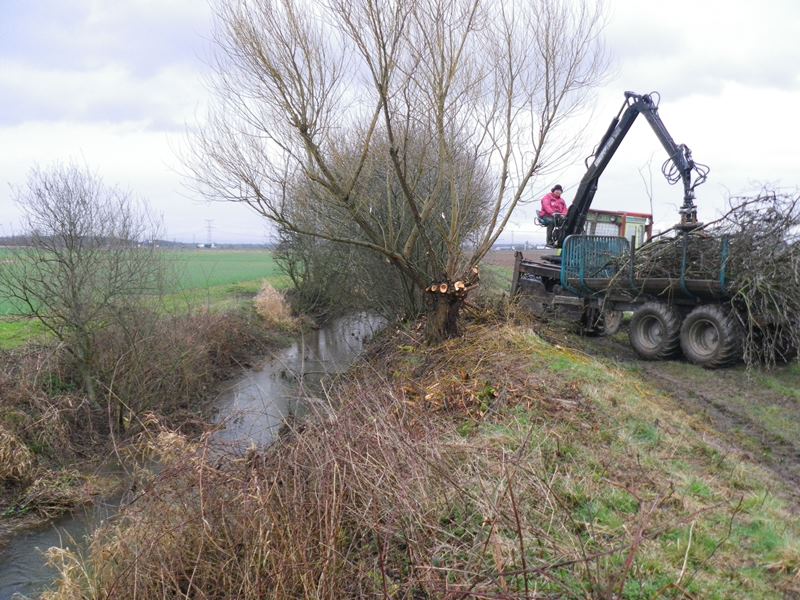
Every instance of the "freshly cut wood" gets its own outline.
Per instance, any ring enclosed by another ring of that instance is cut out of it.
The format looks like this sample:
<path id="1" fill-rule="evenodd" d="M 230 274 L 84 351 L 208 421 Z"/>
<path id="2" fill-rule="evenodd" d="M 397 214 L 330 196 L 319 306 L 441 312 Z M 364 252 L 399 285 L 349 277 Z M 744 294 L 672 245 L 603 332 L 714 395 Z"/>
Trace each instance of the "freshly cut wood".
<path id="1" fill-rule="evenodd" d="M 452 282 L 447 281 L 438 283 L 434 283 L 425 289 L 431 293 L 438 294 L 454 294 L 462 300 L 467 294 L 471 290 L 478 286 L 479 276 L 479 271 L 478 267 L 472 267 L 466 277 Z"/>

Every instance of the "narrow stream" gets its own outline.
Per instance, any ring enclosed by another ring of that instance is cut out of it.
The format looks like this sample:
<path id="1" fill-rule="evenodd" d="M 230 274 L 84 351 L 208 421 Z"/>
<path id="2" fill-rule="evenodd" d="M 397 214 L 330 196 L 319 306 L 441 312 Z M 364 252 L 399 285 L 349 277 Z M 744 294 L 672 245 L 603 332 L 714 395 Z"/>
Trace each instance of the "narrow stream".
<path id="1" fill-rule="evenodd" d="M 364 343 L 386 323 L 381 317 L 358 314 L 338 318 L 319 330 L 307 333 L 290 346 L 265 359 L 261 365 L 251 369 L 223 388 L 217 400 L 218 411 L 217 422 L 226 425 L 217 436 L 227 442 L 265 445 L 273 441 L 286 416 L 303 414 L 303 407 L 299 399 L 297 377 L 302 375 L 305 386 L 317 384 L 323 375 L 344 372 L 363 350 Z M 9 545 L 0 549 L 0 600 L 34 597 L 53 581 L 55 573 L 45 565 L 43 551 L 52 546 L 84 547 L 87 536 L 106 519 L 112 517 L 119 507 L 113 502 L 99 504 L 87 510 L 62 517 L 45 529 L 21 534 L 12 539 Z"/>

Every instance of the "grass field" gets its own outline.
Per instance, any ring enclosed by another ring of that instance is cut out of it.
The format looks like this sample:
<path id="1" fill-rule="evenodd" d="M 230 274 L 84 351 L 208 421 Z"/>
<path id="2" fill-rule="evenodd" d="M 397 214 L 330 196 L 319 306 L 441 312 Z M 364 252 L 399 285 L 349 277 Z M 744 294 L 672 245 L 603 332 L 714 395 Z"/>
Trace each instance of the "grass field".
<path id="1" fill-rule="evenodd" d="M 286 288 L 289 283 L 288 278 L 281 273 L 269 250 L 178 250 L 164 252 L 163 256 L 168 268 L 166 305 L 170 310 L 178 310 L 200 306 L 219 308 L 230 307 L 255 294 L 265 279 L 278 289 Z M 44 333 L 38 323 L 19 317 L 12 319 L 13 307 L 0 295 L 0 316 L 5 318 L 0 323 L 0 348 L 16 347 L 28 340 Z M 0 261 L 9 260 L 10 252 L 6 249 L 0 249 Z"/>
<path id="2" fill-rule="evenodd" d="M 244 251 L 224 250 L 181 251 L 165 252 L 164 256 L 171 269 L 176 275 L 173 291 L 204 289 L 220 286 L 267 279 L 279 287 L 287 283 L 274 260 L 271 252 L 266 250 L 248 250 Z"/>
<path id="3" fill-rule="evenodd" d="M 173 284 L 168 286 L 167 307 L 178 309 L 199 305 L 220 308 L 229 307 L 256 293 L 265 279 L 277 289 L 283 289 L 289 286 L 289 279 L 281 273 L 271 253 L 265 250 L 260 251 L 207 250 L 203 251 L 181 251 L 165 253 Z"/>

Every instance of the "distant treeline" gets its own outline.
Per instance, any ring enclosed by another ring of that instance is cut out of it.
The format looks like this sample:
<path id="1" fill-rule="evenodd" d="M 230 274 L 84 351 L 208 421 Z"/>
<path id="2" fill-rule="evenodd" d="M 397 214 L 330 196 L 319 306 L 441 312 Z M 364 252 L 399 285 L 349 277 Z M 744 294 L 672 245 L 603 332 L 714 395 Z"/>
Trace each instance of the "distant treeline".
<path id="1" fill-rule="evenodd" d="M 189 250 L 194 249 L 229 249 L 233 250 L 262 249 L 270 250 L 274 249 L 275 244 L 269 243 L 263 243 L 259 244 L 251 243 L 193 243 L 159 239 L 146 242 L 162 248 L 183 249 Z M 31 245 L 31 236 L 27 235 L 14 235 L 12 236 L 0 236 L 0 247 L 18 247 Z"/>

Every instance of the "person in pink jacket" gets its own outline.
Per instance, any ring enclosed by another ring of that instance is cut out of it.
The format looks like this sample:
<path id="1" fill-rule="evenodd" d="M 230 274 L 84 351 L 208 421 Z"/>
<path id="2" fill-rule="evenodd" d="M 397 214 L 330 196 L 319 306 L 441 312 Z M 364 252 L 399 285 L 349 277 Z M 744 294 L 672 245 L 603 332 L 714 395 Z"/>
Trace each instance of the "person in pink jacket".
<path id="1" fill-rule="evenodd" d="M 546 234 L 547 244 L 551 246 L 554 244 L 553 233 L 554 227 L 561 224 L 563 218 L 567 213 L 567 207 L 565 201 L 561 196 L 563 189 L 560 184 L 556 184 L 541 200 L 541 208 L 537 213 L 539 222 L 546 227 Z"/>
<path id="2" fill-rule="evenodd" d="M 548 218 L 552 219 L 554 215 L 567 215 L 567 207 L 565 201 L 561 196 L 563 189 L 561 185 L 557 184 L 551 189 L 550 193 L 546 194 L 541 200 L 541 210 L 539 216 L 543 219 Z"/>

